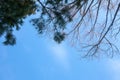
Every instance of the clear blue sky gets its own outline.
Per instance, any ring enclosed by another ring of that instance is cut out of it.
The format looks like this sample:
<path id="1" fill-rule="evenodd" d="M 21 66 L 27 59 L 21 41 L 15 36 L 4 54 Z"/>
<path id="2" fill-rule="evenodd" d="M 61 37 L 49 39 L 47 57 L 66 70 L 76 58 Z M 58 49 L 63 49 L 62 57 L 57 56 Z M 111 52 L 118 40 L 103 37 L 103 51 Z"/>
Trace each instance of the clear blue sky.
<path id="1" fill-rule="evenodd" d="M 26 22 L 23 26 L 20 31 L 16 32 L 15 32 L 17 39 L 17 44 L 14 46 L 13 47 L 9 46 L 2 46 L 4 45 L 0 43 L 0 80 L 120 80 L 120 76 L 119 78 L 120 72 L 120 60 L 118 59 L 108 59 L 110 58 L 104 59 L 95 59 L 91 60 L 87 59 L 88 60 L 80 59 L 79 53 L 80 54 L 82 53 L 80 52 L 79 52 L 73 48 L 72 48 L 64 42 L 63 43 L 59 45 L 49 39 L 41 38 L 37 33 L 37 32 L 31 24 L 28 24 L 28 20 L 26 20 Z M 2 41 L 3 37 L 0 41 L 1 43 Z"/>

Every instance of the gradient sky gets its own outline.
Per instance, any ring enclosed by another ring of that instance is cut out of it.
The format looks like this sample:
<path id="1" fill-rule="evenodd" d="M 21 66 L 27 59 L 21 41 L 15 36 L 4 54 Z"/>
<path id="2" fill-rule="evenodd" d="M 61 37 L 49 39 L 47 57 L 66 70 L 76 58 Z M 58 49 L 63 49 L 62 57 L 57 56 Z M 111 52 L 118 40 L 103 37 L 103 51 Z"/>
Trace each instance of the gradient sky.
<path id="1" fill-rule="evenodd" d="M 3 40 L 3 38 L 0 38 L 0 80 L 120 80 L 120 59 L 116 58 L 111 59 L 109 58 L 104 58 L 100 59 L 96 58 L 91 60 L 87 59 L 81 59 L 80 56 L 81 52 L 79 52 L 75 49 L 71 47 L 67 43 L 63 42 L 63 43 L 58 45 L 53 41 L 49 39 L 43 38 L 38 35 L 37 32 L 31 24 L 29 24 L 29 19 L 24 20 L 26 21 L 22 28 L 21 27 L 20 31 L 16 32 L 15 33 L 17 40 L 17 44 L 14 46 L 5 46 L 2 44 L 1 43 Z"/>

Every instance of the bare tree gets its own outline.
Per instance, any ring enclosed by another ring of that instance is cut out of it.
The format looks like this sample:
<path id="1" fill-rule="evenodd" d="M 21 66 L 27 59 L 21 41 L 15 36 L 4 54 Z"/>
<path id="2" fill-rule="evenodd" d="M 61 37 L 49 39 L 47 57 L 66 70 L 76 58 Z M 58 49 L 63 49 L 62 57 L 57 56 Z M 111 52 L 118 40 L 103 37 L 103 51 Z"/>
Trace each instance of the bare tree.
<path id="1" fill-rule="evenodd" d="M 32 5 L 28 4 L 29 5 L 28 9 L 21 9 L 26 11 L 24 11 L 24 12 L 28 11 L 28 13 L 24 13 L 24 15 L 28 15 L 35 12 L 36 12 L 41 15 L 40 16 L 31 20 L 35 26 L 36 29 L 38 30 L 39 34 L 46 34 L 51 37 L 57 42 L 60 43 L 65 39 L 77 48 L 80 49 L 85 52 L 87 51 L 87 53 L 83 55 L 86 56 L 98 56 L 102 53 L 105 53 L 105 55 L 110 56 L 114 56 L 114 54 L 119 53 L 119 49 L 117 47 L 114 43 L 114 40 L 117 39 L 118 36 L 120 31 L 120 25 L 119 27 L 120 21 L 120 12 L 119 14 L 120 8 L 120 1 L 118 0 L 31 0 L 32 3 L 33 1 Z M 0 30 L 1 36 L 5 31 L 6 29 L 1 23 L 3 23 L 2 19 L 3 17 L 3 12 L 7 13 L 4 11 L 6 8 L 6 12 L 9 7 L 8 4 L 10 5 L 11 4 L 7 1 L 6 0 L 7 5 L 6 5 L 8 8 L 4 7 L 5 5 L 2 5 L 1 1 L 0 3 L 0 9 L 3 10 L 0 14 L 2 15 L 0 20 L 0 25 L 1 32 Z M 11 5 L 10 12 L 11 16 L 12 15 L 18 16 L 19 11 L 14 14 L 14 8 L 17 10 L 16 8 Z M 8 24 L 8 28 L 12 29 L 16 25 L 12 25 L 13 27 L 9 26 Z M 11 38 L 11 35 L 7 35 L 6 38 Z M 30 13 L 29 14 L 29 6 L 32 12 Z M 22 7 L 23 3 L 20 2 L 17 6 L 21 4 Z M 10 17 L 9 20 L 11 23 L 12 19 Z M 6 17 L 6 14 L 5 16 L 5 20 L 8 20 Z M 10 22 L 5 21 L 5 23 L 7 22 L 9 25 L 9 23 Z M 14 5 L 15 4 L 17 3 L 13 1 Z M 19 21 L 19 17 L 14 19 L 18 19 Z M 10 42 L 14 41 L 13 39 L 12 41 L 8 41 Z M 25 1 L 29 2 L 27 0 Z"/>
<path id="2" fill-rule="evenodd" d="M 101 53 L 105 53 L 105 55 L 110 56 L 112 57 L 115 53 L 119 53 L 119 50 L 115 44 L 111 42 L 114 42 L 113 39 L 116 39 L 120 31 L 120 25 L 119 27 L 120 21 L 120 12 L 119 14 L 120 8 L 120 1 L 118 0 L 69 0 L 71 1 L 65 0 L 57 0 L 60 2 L 54 2 L 52 3 L 53 0 L 48 0 L 41 2 L 40 0 L 37 0 L 39 4 L 40 3 L 42 10 L 42 11 L 45 16 L 47 15 L 49 20 L 47 24 L 50 26 L 45 29 L 50 30 L 54 33 L 57 31 L 58 32 L 63 33 L 64 31 L 64 36 L 67 37 L 70 42 L 71 43 L 78 48 L 78 47 L 82 47 L 79 49 L 81 49 L 85 52 L 86 51 L 88 52 L 84 55 L 85 57 L 90 56 L 97 56 L 101 54 Z M 65 23 L 69 23 L 66 28 L 64 27 L 63 27 Z M 63 20 L 63 22 L 60 21 L 60 18 L 64 19 Z M 55 24 L 59 24 L 57 25 L 53 25 Z M 47 31 L 45 32 L 50 32 L 48 31 Z M 59 25 L 60 25 L 60 27 L 58 26 Z M 61 27 L 62 24 L 62 28 Z M 53 27 L 50 27 L 51 26 Z"/>

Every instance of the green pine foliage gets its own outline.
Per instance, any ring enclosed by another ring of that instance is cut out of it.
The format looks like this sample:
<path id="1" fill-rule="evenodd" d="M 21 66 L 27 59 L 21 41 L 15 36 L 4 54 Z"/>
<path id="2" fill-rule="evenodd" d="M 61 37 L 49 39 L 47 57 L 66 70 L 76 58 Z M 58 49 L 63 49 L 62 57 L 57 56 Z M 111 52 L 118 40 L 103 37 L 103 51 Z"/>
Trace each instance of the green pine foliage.
<path id="1" fill-rule="evenodd" d="M 64 40 L 65 36 L 63 36 L 59 33 L 63 33 L 66 28 L 66 24 L 72 21 L 73 19 L 73 15 L 75 14 L 71 14 L 71 11 L 76 8 L 76 10 L 81 7 L 81 4 L 87 2 L 86 0 L 76 0 L 72 2 L 73 1 L 63 0 L 46 0 L 42 2 L 39 0 L 36 1 L 39 3 L 40 3 L 39 10 L 41 14 L 40 17 L 39 17 L 35 19 L 31 20 L 33 24 L 38 31 L 39 34 L 46 32 L 45 30 L 48 29 L 46 30 L 51 30 L 52 32 L 53 33 L 49 33 L 53 35 L 53 39 L 57 42 L 60 43 Z M 59 35 L 62 38 L 58 38 Z"/>
<path id="2" fill-rule="evenodd" d="M 80 6 L 81 2 L 85 1 L 83 0 L 77 0 L 73 2 L 76 4 L 72 5 L 70 5 L 70 1 L 66 0 L 46 0 L 41 2 L 41 0 L 1 0 L 0 3 L 0 36 L 4 35 L 5 33 L 5 39 L 4 44 L 9 45 L 14 45 L 16 41 L 15 37 L 13 33 L 14 27 L 17 31 L 18 30 L 20 29 L 20 25 L 22 25 L 24 21 L 23 20 L 28 16 L 35 13 L 36 11 L 41 14 L 40 17 L 32 19 L 31 21 L 37 30 L 39 34 L 42 34 L 47 30 L 45 29 L 50 30 L 50 29 L 54 32 L 50 33 L 53 35 L 53 39 L 57 42 L 59 43 L 63 41 L 65 37 L 66 36 L 64 36 L 60 34 L 64 32 L 64 29 L 66 29 L 66 25 L 67 23 L 72 21 L 72 16 L 69 11 L 75 7 L 74 6 Z M 73 6 L 74 7 L 70 7 L 72 6 Z M 39 6 L 38 4 L 39 2 Z M 58 37 L 59 35 L 59 39 Z"/>
<path id="3" fill-rule="evenodd" d="M 55 32 L 54 35 L 54 39 L 57 43 L 61 43 L 61 41 L 63 41 L 65 37 L 65 34 L 59 32 Z"/>
<path id="4" fill-rule="evenodd" d="M 0 37 L 3 36 L 5 37 L 5 41 L 3 43 L 6 45 L 13 45 L 16 43 L 16 39 L 13 33 L 14 30 L 19 30 L 24 21 L 23 20 L 28 16 L 35 13 L 38 13 L 37 18 L 34 18 L 30 21 L 38 32 L 38 34 L 42 35 L 47 34 L 51 37 L 58 43 L 60 43 L 65 40 L 66 36 L 71 38 L 72 43 L 76 43 L 77 44 L 76 46 L 80 47 L 88 45 L 85 51 L 89 50 L 86 56 L 92 56 L 96 54 L 98 51 L 105 52 L 106 54 L 107 50 L 109 54 L 109 51 L 113 53 L 114 51 L 116 52 L 120 50 L 115 46 L 115 45 L 111 43 L 112 40 L 108 36 L 112 36 L 116 38 L 120 31 L 119 21 L 119 17 L 120 13 L 119 12 L 120 6 L 120 2 L 118 2 L 118 0 L 113 1 L 111 0 L 0 0 Z M 73 23 L 71 27 L 66 27 L 66 26 L 69 22 Z M 105 50 L 103 46 L 104 42 L 107 46 Z M 84 42 L 79 42 L 79 41 L 83 41 Z M 99 13 L 103 13 L 102 15 Z M 79 44 L 81 44 L 81 45 L 77 45 Z M 85 39 L 83 38 L 86 37 Z"/>
<path id="5" fill-rule="evenodd" d="M 0 35 L 1 37 L 4 33 L 5 34 L 5 38 L 6 40 L 4 42 L 5 45 L 14 45 L 16 41 L 15 40 L 15 36 L 13 34 L 13 29 L 16 28 L 14 29 L 18 30 L 20 29 L 20 25 L 24 24 L 23 23 L 23 19 L 26 18 L 27 15 L 31 15 L 31 14 L 35 13 L 36 7 L 35 1 L 31 0 L 1 0 L 0 3 Z"/>

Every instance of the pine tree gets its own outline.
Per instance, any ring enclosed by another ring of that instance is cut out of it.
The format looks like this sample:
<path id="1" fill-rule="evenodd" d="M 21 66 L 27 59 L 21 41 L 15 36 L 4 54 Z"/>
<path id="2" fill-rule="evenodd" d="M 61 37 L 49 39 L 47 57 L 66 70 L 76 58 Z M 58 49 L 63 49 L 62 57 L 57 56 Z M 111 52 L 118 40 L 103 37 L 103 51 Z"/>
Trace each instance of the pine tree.
<path id="1" fill-rule="evenodd" d="M 115 53 L 120 51 L 119 50 L 114 44 L 112 39 L 116 39 L 120 31 L 120 29 L 119 25 L 120 19 L 119 15 L 120 15 L 119 11 L 120 7 L 120 1 L 118 0 L 69 0 L 1 0 L 0 5 L 0 35 L 1 37 L 4 33 L 5 35 L 6 41 L 3 43 L 7 45 L 9 44 L 11 45 L 15 44 L 15 38 L 12 32 L 15 27 L 17 31 L 18 30 L 20 29 L 19 25 L 22 25 L 23 21 L 23 19 L 27 16 L 35 13 L 36 12 L 40 14 L 40 17 L 36 18 L 33 18 L 31 21 L 37 30 L 40 35 L 41 33 L 41 35 L 45 33 L 51 34 L 53 38 L 57 43 L 61 43 L 63 41 L 68 38 L 68 42 L 70 39 L 72 43 L 77 45 L 75 46 L 78 47 L 82 47 L 81 49 L 83 50 L 83 46 L 85 51 L 89 52 L 85 55 L 88 56 L 98 56 L 100 52 L 103 53 L 107 53 L 105 54 L 111 56 Z M 71 26 L 66 26 L 69 25 Z"/>
<path id="2" fill-rule="evenodd" d="M 0 35 L 1 37 L 4 33 L 5 35 L 6 40 L 4 42 L 5 45 L 14 45 L 16 43 L 15 38 L 15 36 L 13 34 L 13 29 L 15 28 L 17 30 L 21 29 L 20 28 L 19 26 L 23 24 L 23 19 L 24 19 L 28 16 L 26 15 L 30 15 L 34 13 L 35 13 L 36 7 L 35 1 L 31 0 L 1 0 L 0 3 Z"/>

